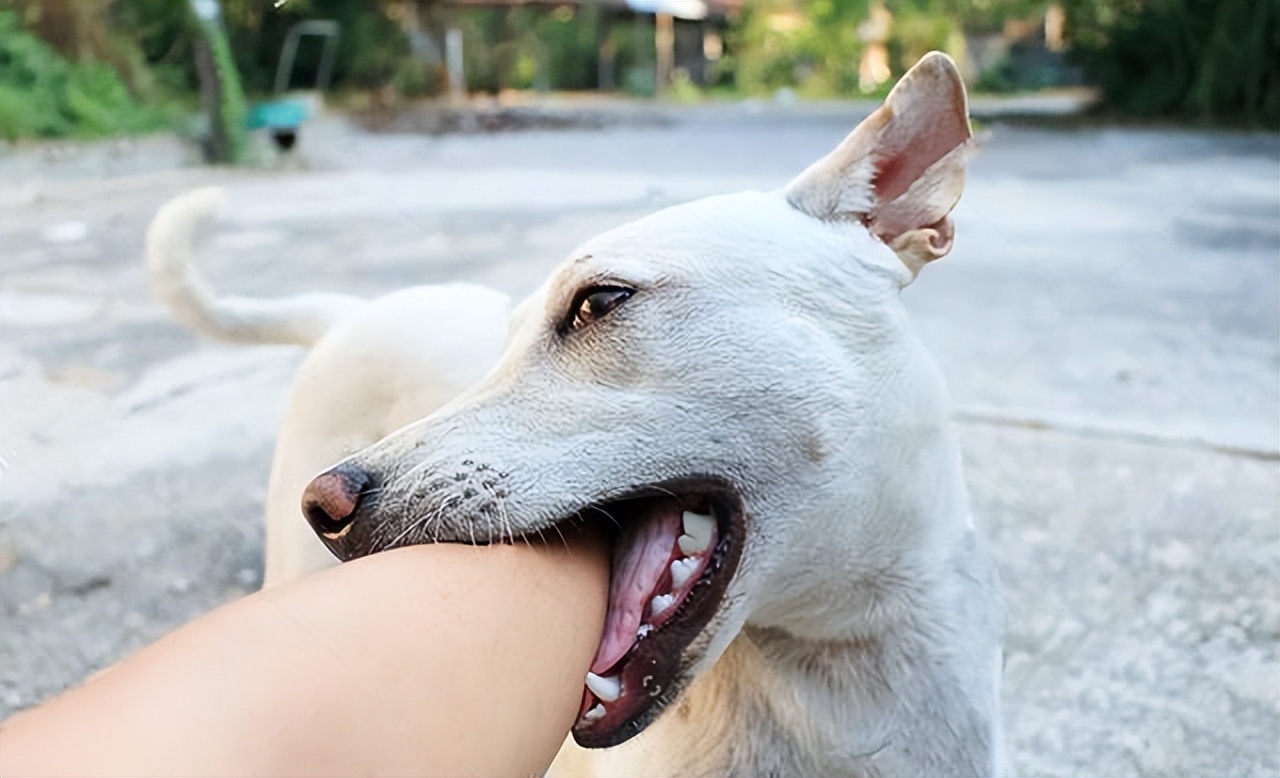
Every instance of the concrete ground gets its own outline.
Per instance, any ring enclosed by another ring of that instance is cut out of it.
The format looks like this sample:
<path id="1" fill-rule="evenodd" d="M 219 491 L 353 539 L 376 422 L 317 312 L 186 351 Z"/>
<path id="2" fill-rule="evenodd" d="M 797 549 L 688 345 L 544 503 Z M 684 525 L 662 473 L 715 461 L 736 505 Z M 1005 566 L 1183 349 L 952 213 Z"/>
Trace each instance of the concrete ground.
<path id="1" fill-rule="evenodd" d="M 957 248 L 907 291 L 908 303 L 951 383 L 977 518 L 1000 560 L 1009 607 L 1006 715 L 1015 765 L 1022 775 L 1275 775 L 1280 769 L 1280 385 L 1280 190 L 1280 140 L 1276 136 L 1149 129 L 1038 129 L 988 124 L 957 217 Z M 857 119 L 853 108 L 748 106 L 676 111 L 670 124 L 581 131 L 438 137 L 362 134 L 333 119 L 304 127 L 299 159 L 266 169 L 228 171 L 190 166 L 190 151 L 167 139 L 16 151 L 0 156 L 0 457 L 0 716 L 38 702 L 213 606 L 254 590 L 260 578 L 260 518 L 273 435 L 299 351 L 285 347 L 240 348 L 203 341 L 176 327 L 148 294 L 141 254 L 143 231 L 159 204 L 187 187 L 216 182 L 229 188 L 229 209 L 206 244 L 200 264 L 223 291 L 262 295 L 335 289 L 374 294 L 412 283 L 468 279 L 525 294 L 580 240 L 664 205 L 732 189 L 777 187 L 831 147 Z"/>

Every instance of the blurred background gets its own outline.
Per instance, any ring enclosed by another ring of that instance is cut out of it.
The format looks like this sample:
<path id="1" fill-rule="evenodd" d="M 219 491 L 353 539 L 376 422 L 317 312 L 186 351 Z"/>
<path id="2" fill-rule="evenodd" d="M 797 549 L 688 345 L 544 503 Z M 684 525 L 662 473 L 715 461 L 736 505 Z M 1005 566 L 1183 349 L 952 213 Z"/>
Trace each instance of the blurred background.
<path id="1" fill-rule="evenodd" d="M 261 102 L 294 88 L 324 88 L 337 104 L 376 123 L 412 101 L 428 97 L 586 91 L 692 101 L 750 96 L 849 97 L 880 94 L 923 53 L 937 49 L 953 55 L 977 93 L 1004 94 L 1087 85 L 1099 89 L 1100 109 L 1112 115 L 1141 118 L 1165 117 L 1248 126 L 1280 126 L 1280 6 L 1273 0 L 586 0 L 572 3 L 535 0 L 286 0 L 4 0 L 0 5 L 0 135 L 6 138 L 90 137 L 173 127 L 210 89 L 244 93 Z"/>
<path id="2" fill-rule="evenodd" d="M 473 281 L 522 297 L 582 240 L 662 207 L 728 191 L 778 188 L 837 144 L 926 50 L 949 51 L 969 81 L 976 140 L 952 251 L 903 292 L 915 326 L 950 383 L 977 525 L 999 560 L 1007 604 L 1005 719 L 1014 766 L 1023 775 L 1268 775 L 1280 773 L 1280 47 L 1280 0 L 602 0 L 590 3 L 465 0 L 0 0 L 0 718 L 46 699 L 190 619 L 261 585 L 263 504 L 275 435 L 301 349 L 213 343 L 181 328 L 152 296 L 141 252 L 147 225 L 165 200 L 199 185 L 225 187 L 228 202 L 195 259 L 221 293 L 263 297 L 333 289 L 373 297 L 410 284 Z"/>

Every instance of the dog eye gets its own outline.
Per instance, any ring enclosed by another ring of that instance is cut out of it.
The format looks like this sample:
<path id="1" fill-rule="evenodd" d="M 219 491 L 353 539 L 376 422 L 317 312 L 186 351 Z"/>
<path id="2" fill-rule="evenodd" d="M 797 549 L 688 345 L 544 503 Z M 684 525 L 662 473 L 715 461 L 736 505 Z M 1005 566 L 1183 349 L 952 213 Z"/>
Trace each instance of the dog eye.
<path id="1" fill-rule="evenodd" d="M 572 316 L 569 329 L 578 329 L 604 317 L 614 310 L 634 294 L 634 289 L 612 286 L 597 286 L 587 288 L 579 292 L 571 308 Z"/>

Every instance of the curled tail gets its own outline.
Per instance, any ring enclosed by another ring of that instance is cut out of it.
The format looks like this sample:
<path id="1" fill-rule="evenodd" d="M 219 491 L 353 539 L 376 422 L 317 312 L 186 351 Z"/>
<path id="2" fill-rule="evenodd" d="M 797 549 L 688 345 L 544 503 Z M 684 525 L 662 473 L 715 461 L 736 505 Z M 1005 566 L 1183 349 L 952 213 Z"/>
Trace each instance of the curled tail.
<path id="1" fill-rule="evenodd" d="M 146 255 L 154 294 L 166 303 L 175 319 L 188 328 L 222 340 L 235 342 L 269 344 L 284 343 L 310 346 L 333 325 L 363 303 L 360 298 L 341 294 L 315 293 L 279 298 L 218 297 L 208 282 L 197 272 L 192 263 L 192 252 L 197 232 L 217 211 L 224 199 L 224 192 L 219 187 L 205 187 L 182 194 L 162 206 L 149 227 L 146 238 Z"/>

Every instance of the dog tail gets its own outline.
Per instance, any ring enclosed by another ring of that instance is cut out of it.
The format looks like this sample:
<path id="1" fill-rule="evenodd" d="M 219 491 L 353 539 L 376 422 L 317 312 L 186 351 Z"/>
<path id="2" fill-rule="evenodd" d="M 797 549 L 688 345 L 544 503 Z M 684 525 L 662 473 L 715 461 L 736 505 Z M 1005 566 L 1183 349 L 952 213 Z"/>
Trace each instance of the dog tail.
<path id="1" fill-rule="evenodd" d="M 153 293 L 166 303 L 175 319 L 188 328 L 219 339 L 238 343 L 311 345 L 334 324 L 364 302 L 361 298 L 338 294 L 315 293 L 282 298 L 218 297 L 212 287 L 196 270 L 191 261 L 196 235 L 218 210 L 224 199 L 223 189 L 216 187 L 204 187 L 180 195 L 162 206 L 149 227 L 146 238 L 146 254 Z"/>

